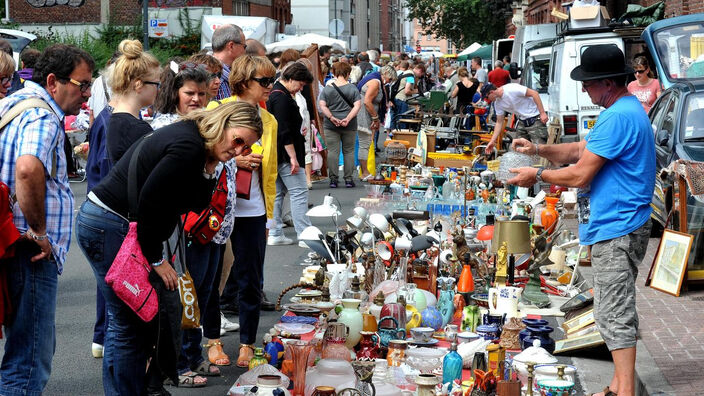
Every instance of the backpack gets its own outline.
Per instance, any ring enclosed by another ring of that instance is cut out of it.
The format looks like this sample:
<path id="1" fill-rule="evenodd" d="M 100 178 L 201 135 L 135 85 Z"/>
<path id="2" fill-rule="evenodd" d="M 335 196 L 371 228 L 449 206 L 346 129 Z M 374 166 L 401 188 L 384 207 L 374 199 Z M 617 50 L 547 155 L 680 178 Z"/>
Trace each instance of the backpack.
<path id="1" fill-rule="evenodd" d="M 410 73 L 403 73 L 397 77 L 396 81 L 390 86 L 388 98 L 392 101 L 394 100 L 396 96 L 399 91 L 401 80 L 407 77 L 409 77 L 413 75 L 413 74 L 412 70 Z"/>

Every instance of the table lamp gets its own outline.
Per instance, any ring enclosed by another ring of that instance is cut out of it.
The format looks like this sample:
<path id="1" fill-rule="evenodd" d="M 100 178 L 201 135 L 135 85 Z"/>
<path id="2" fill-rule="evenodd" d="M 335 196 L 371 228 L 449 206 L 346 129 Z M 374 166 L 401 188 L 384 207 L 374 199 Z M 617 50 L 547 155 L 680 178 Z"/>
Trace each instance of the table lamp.
<path id="1" fill-rule="evenodd" d="M 508 272 L 505 267 L 500 270 L 497 266 L 497 271 L 495 275 L 496 286 L 502 286 L 506 284 L 507 278 L 509 283 L 513 283 L 515 264 L 515 254 L 523 254 L 531 252 L 529 222 L 524 220 L 496 220 L 492 241 L 492 251 L 495 255 L 504 244 L 507 248 L 508 260 Z"/>

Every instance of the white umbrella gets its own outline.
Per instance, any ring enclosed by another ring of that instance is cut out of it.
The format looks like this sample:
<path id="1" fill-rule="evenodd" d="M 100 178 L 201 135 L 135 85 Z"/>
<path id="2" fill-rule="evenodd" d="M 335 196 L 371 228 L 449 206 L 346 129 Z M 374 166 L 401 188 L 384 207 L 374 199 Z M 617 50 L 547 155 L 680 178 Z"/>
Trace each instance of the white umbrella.
<path id="1" fill-rule="evenodd" d="M 475 42 L 458 54 L 458 56 L 471 54 L 472 53 L 479 49 L 482 45 L 476 42 Z"/>
<path id="2" fill-rule="evenodd" d="M 290 48 L 300 51 L 304 50 L 314 43 L 318 44 L 318 46 L 329 45 L 334 50 L 347 51 L 347 44 L 345 41 L 332 38 L 312 33 L 308 33 L 300 36 L 291 37 L 284 40 L 266 45 L 267 53 L 281 52 Z"/>

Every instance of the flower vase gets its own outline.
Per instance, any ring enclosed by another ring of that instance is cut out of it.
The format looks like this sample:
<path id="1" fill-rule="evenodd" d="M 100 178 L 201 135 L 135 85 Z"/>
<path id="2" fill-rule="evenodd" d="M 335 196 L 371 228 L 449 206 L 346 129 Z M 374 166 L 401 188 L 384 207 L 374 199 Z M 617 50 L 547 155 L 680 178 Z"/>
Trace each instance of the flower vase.
<path id="1" fill-rule="evenodd" d="M 558 219 L 558 213 L 555 207 L 556 203 L 560 200 L 556 197 L 551 197 L 549 196 L 545 198 L 546 203 L 546 207 L 541 213 L 541 222 L 543 229 L 548 231 L 548 234 L 551 234 L 554 230 L 554 226 Z"/>
<path id="2" fill-rule="evenodd" d="M 474 292 L 474 282 L 472 274 L 471 267 L 469 264 L 464 264 L 457 284 L 457 288 L 458 292 L 465 293 Z"/>
<path id="3" fill-rule="evenodd" d="M 344 323 L 349 330 L 345 345 L 350 349 L 355 347 L 361 339 L 361 332 L 363 328 L 363 318 L 361 313 L 358 308 L 361 302 L 359 299 L 342 299 L 343 309 L 338 317 L 338 323 Z"/>
<path id="4" fill-rule="evenodd" d="M 352 361 L 350 351 L 345 344 L 346 340 L 345 338 L 333 338 L 327 340 L 327 344 L 322 351 L 322 359 L 339 359 L 348 361 Z"/>
<path id="5" fill-rule="evenodd" d="M 455 310 L 453 309 L 455 308 L 453 303 L 454 291 L 450 289 L 442 290 L 437 305 L 442 317 L 442 326 L 444 326 L 451 322 Z"/>
<path id="6" fill-rule="evenodd" d="M 255 347 L 254 357 L 250 359 L 248 367 L 249 371 L 250 370 L 257 366 L 268 363 L 268 361 L 264 356 L 264 352 L 263 348 L 259 347 L 257 347 L 256 349 Z"/>
<path id="7" fill-rule="evenodd" d="M 304 341 L 296 340 L 294 341 L 290 341 L 287 345 L 290 349 L 292 357 L 293 367 L 293 382 L 294 380 L 293 396 L 304 396 L 306 371 L 307 367 L 308 357 L 313 346 Z"/>

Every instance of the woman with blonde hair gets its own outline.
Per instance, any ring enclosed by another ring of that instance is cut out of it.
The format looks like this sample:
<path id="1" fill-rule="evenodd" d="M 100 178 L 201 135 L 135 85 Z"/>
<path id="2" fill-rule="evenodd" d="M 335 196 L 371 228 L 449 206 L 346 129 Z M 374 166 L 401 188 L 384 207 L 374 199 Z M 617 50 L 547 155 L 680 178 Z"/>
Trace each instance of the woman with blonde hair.
<path id="1" fill-rule="evenodd" d="M 178 286 L 178 275 L 172 266 L 171 257 L 164 257 L 161 244 L 174 233 L 182 215 L 191 211 L 199 213 L 209 204 L 216 181 L 216 167 L 221 162 L 227 162 L 235 156 L 249 152 L 262 133 L 262 123 L 257 108 L 245 102 L 236 102 L 223 105 L 211 111 L 199 110 L 190 113 L 181 120 L 144 137 L 129 149 L 106 178 L 88 194 L 88 199 L 79 210 L 76 233 L 79 244 L 94 271 L 97 282 L 105 297 L 110 315 L 103 367 L 103 383 L 105 394 L 127 396 L 149 394 L 169 394 L 160 386 L 165 374 L 171 381 L 198 386 L 192 378 L 184 380 L 178 376 L 175 359 L 167 357 L 178 354 L 178 350 L 162 350 L 162 343 L 154 350 L 157 338 L 175 335 L 159 333 L 155 321 L 145 323 L 125 304 L 105 282 L 105 277 L 112 264 L 128 230 L 128 182 L 135 182 L 138 191 L 137 220 L 137 237 L 144 256 L 151 265 L 154 273 L 151 281 L 163 282 L 163 287 L 174 292 Z M 134 156 L 137 171 L 135 180 L 128 180 L 128 169 Z M 147 373 L 147 361 L 151 358 Z"/>
<path id="2" fill-rule="evenodd" d="M 257 107 L 263 124 L 263 133 L 260 141 L 255 144 L 251 153 L 241 154 L 225 165 L 236 167 L 238 172 L 251 172 L 251 178 L 249 199 L 237 198 L 233 229 L 219 240 L 217 235 L 213 242 L 224 244 L 229 238 L 232 254 L 226 253 L 215 283 L 223 285 L 222 296 L 218 297 L 218 290 L 214 288 L 211 294 L 205 318 L 228 320 L 217 313 L 221 306 L 226 311 L 239 313 L 240 343 L 237 366 L 247 367 L 252 356 L 258 328 L 261 306 L 266 297 L 263 292 L 263 269 L 268 229 L 272 226 L 276 191 L 277 167 L 277 122 L 273 115 L 259 105 L 266 102 L 274 84 L 276 71 L 273 65 L 265 56 L 242 55 L 233 62 L 229 79 L 232 96 L 219 102 L 212 102 L 207 108 L 216 108 L 220 103 L 245 102 Z M 229 360 L 222 350 L 222 344 L 219 339 L 220 326 L 207 319 L 203 322 L 204 335 L 208 340 L 210 362 L 217 364 Z M 221 275 L 226 282 L 218 282 Z"/>
<path id="3" fill-rule="evenodd" d="M 10 55 L 3 51 L 0 51 L 0 99 L 6 97 L 9 89 L 12 83 L 13 74 L 15 70 L 15 64 L 14 59 Z"/>
<path id="4" fill-rule="evenodd" d="M 629 83 L 627 87 L 628 91 L 636 97 L 642 105 L 647 114 L 654 103 L 661 93 L 661 87 L 659 81 L 655 79 L 646 56 L 639 56 L 634 59 L 633 64 L 636 80 Z"/>

